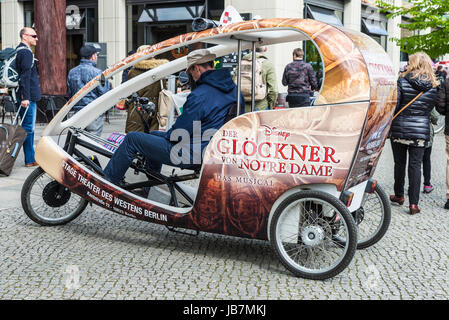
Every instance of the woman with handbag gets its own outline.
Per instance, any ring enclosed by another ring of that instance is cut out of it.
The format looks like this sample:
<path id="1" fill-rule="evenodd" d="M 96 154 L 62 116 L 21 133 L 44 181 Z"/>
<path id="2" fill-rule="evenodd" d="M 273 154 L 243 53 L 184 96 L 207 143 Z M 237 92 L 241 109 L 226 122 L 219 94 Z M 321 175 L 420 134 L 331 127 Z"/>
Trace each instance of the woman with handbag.
<path id="1" fill-rule="evenodd" d="M 429 121 L 430 113 L 436 104 L 438 93 L 437 88 L 439 84 L 434 73 L 430 57 L 426 53 L 419 52 L 410 56 L 408 65 L 406 71 L 400 74 L 397 83 L 398 89 L 397 104 L 390 131 L 390 136 L 394 160 L 394 195 L 390 195 L 390 201 L 402 205 L 405 200 L 404 193 L 405 175 L 407 159 L 407 153 L 409 158 L 408 169 L 409 187 L 408 191 L 409 203 L 409 212 L 411 215 L 421 212 L 418 206 L 421 181 L 421 169 L 425 148 L 428 144 L 430 139 L 430 126 Z"/>

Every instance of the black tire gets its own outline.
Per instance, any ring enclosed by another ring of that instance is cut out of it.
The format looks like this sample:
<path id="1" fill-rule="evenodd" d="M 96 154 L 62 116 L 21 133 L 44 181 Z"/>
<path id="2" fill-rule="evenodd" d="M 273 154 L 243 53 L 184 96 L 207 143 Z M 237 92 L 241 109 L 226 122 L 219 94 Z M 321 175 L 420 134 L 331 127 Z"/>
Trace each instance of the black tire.
<path id="1" fill-rule="evenodd" d="M 378 183 L 375 188 L 374 193 L 370 194 L 365 194 L 361 208 L 353 213 L 354 218 L 358 227 L 358 240 L 357 249 L 365 249 L 375 244 L 383 238 L 389 227 L 391 220 L 391 205 L 388 196 Z M 359 217 L 361 211 L 364 217 Z"/>
<path id="2" fill-rule="evenodd" d="M 64 225 L 78 217 L 86 208 L 88 201 L 73 193 L 46 174 L 44 170 L 39 167 L 28 176 L 23 185 L 21 193 L 21 198 L 22 208 L 30 219 L 39 224 L 45 226 L 51 226 Z M 67 212 L 60 216 L 58 210 L 65 209 Z M 35 205 L 39 202 L 39 206 Z"/>
<path id="3" fill-rule="evenodd" d="M 315 280 L 323 280 L 334 277 L 345 269 L 350 263 L 356 251 L 357 241 L 357 228 L 349 211 L 341 201 L 329 194 L 321 191 L 306 190 L 294 193 L 282 201 L 273 214 L 269 228 L 270 241 L 276 253 L 285 267 L 295 275 L 303 278 Z M 336 261 L 331 261 L 330 265 L 323 268 L 314 268 L 305 265 L 313 258 L 314 253 L 321 262 L 327 260 L 329 255 L 336 254 Z M 350 240 L 342 244 L 334 240 L 334 233 L 345 231 L 345 237 Z M 298 204 L 298 210 L 290 210 Z"/>

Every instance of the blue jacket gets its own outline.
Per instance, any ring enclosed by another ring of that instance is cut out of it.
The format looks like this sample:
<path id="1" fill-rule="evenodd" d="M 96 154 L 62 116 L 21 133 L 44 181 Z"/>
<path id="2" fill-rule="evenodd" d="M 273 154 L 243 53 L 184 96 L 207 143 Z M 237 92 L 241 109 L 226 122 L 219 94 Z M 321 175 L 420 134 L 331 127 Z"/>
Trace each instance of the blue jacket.
<path id="1" fill-rule="evenodd" d="M 36 102 L 41 100 L 41 96 L 40 83 L 37 66 L 37 61 L 38 60 L 34 61 L 34 56 L 31 49 L 22 49 L 17 52 L 16 59 L 16 70 L 19 75 L 19 87 L 18 94 L 19 100 L 28 100 Z M 27 47 L 24 43 L 20 43 L 16 49 L 20 47 Z"/>
<path id="2" fill-rule="evenodd" d="M 95 77 L 102 73 L 101 69 L 97 68 L 95 62 L 85 59 L 81 59 L 80 64 L 70 70 L 68 75 L 67 82 L 67 94 L 70 99 L 74 95 Z M 105 93 L 110 90 L 110 86 L 107 80 L 105 86 L 100 85 L 90 92 L 79 101 L 73 108 L 74 111 L 80 110 L 85 106 Z"/>
<path id="3" fill-rule="evenodd" d="M 229 110 L 232 105 L 237 103 L 237 87 L 233 81 L 230 73 L 228 69 L 221 69 L 217 70 L 210 70 L 203 73 L 196 83 L 197 87 L 189 94 L 183 108 L 183 112 L 178 118 L 170 130 L 166 132 L 155 133 L 162 136 L 169 140 L 173 132 L 174 138 L 180 137 L 175 130 L 181 129 L 180 134 L 188 132 L 189 136 L 188 145 L 183 145 L 190 150 L 190 161 L 197 159 L 201 159 L 202 151 L 208 144 L 214 132 L 222 127 Z M 201 137 L 194 136 L 194 121 L 200 121 L 201 125 Z M 244 98 L 241 94 L 241 110 L 244 110 Z M 177 139 L 183 143 L 188 141 Z M 176 140 L 171 143 L 177 144 Z M 212 129 L 212 131 L 205 132 Z M 202 135 L 206 132 L 205 136 Z"/>

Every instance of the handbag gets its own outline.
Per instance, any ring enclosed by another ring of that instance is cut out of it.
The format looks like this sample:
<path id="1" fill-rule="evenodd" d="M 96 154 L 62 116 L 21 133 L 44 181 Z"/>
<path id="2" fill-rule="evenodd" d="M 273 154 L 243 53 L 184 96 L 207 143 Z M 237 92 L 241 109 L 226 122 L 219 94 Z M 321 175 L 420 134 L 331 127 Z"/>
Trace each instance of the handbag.
<path id="1" fill-rule="evenodd" d="M 394 115 L 392 120 L 393 120 L 404 110 L 420 97 L 423 93 L 424 92 L 420 92 L 419 94 L 408 103 L 395 115 Z"/>

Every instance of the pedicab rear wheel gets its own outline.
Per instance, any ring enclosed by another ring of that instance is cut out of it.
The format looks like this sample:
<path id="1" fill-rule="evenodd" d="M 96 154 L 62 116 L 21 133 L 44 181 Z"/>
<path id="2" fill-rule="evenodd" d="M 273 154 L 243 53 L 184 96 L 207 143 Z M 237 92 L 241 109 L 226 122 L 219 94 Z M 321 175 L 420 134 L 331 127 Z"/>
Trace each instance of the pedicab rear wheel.
<path id="1" fill-rule="evenodd" d="M 269 228 L 271 244 L 283 265 L 290 271 L 297 276 L 304 278 L 316 280 L 324 280 L 335 276 L 344 270 L 350 263 L 356 251 L 357 241 L 357 229 L 354 220 L 346 207 L 341 201 L 329 194 L 321 191 L 304 190 L 293 194 L 282 201 L 273 214 Z M 334 235 L 337 233 L 350 240 L 342 244 L 334 240 Z"/>
<path id="2" fill-rule="evenodd" d="M 358 242 L 357 249 L 365 249 L 377 243 L 385 234 L 389 227 L 391 220 L 391 205 L 388 196 L 378 183 L 372 193 L 366 193 L 364 196 L 361 207 L 352 214 L 358 227 Z"/>
<path id="3" fill-rule="evenodd" d="M 21 193 L 21 201 L 23 209 L 29 218 L 40 225 L 49 226 L 63 225 L 75 219 L 83 212 L 89 202 L 81 197 L 73 193 L 67 188 L 61 185 L 44 171 L 42 168 L 38 167 L 28 177 L 25 181 Z"/>

